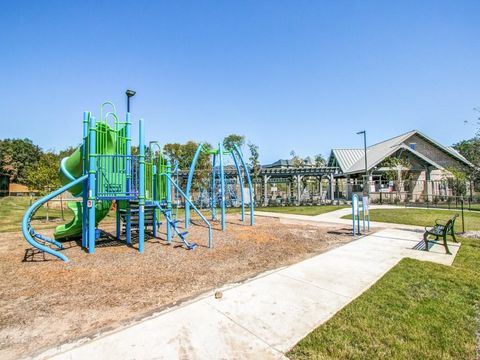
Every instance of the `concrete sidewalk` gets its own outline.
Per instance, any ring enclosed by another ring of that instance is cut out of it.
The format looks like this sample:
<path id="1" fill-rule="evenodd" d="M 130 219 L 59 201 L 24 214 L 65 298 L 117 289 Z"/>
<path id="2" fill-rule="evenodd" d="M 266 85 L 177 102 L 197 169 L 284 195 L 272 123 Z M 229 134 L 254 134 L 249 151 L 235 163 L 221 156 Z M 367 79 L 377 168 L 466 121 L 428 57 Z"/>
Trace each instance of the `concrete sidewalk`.
<path id="1" fill-rule="evenodd" d="M 352 213 L 351 207 L 341 209 L 314 216 L 272 212 L 264 211 L 260 210 L 255 212 L 255 216 L 259 216 L 272 217 L 290 221 L 294 220 L 306 222 L 321 223 L 326 225 L 339 224 L 352 227 L 352 219 L 341 219 L 344 216 L 353 214 Z M 377 222 L 370 221 L 370 229 L 390 228 L 393 229 L 405 229 L 409 230 L 418 229 L 423 229 L 423 227 L 411 225 Z M 398 209 L 401 207 L 389 205 L 370 205 L 370 210 L 377 209 Z"/>
<path id="2" fill-rule="evenodd" d="M 222 299 L 215 299 L 213 291 L 190 302 L 155 315 L 140 322 L 101 336 L 93 340 L 85 340 L 52 349 L 40 355 L 38 359 L 166 359 L 283 359 L 286 352 L 300 340 L 367 289 L 404 257 L 409 257 L 451 265 L 459 248 L 459 244 L 452 244 L 451 249 L 454 255 L 445 255 L 442 247 L 435 245 L 430 252 L 411 250 L 422 239 L 422 233 L 414 230 L 385 229 L 291 266 L 263 274 L 247 282 L 223 287 Z"/>

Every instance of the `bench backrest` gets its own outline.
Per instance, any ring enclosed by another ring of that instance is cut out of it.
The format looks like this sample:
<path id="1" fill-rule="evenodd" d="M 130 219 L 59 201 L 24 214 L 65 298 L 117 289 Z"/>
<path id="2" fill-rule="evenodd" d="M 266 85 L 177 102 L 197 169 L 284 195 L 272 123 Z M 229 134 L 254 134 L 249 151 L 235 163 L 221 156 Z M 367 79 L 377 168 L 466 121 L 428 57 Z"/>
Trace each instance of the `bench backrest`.
<path id="1" fill-rule="evenodd" d="M 450 218 L 446 224 L 444 229 L 444 233 L 447 233 L 453 230 L 456 218 L 458 217 L 458 214 L 456 214 L 451 218 Z"/>

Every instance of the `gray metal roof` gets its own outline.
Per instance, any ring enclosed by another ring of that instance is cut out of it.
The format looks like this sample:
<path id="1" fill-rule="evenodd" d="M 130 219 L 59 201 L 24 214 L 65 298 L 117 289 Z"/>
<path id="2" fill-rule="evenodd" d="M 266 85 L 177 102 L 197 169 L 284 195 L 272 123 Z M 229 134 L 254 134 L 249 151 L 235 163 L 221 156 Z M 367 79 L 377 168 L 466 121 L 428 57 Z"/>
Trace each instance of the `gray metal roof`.
<path id="1" fill-rule="evenodd" d="M 413 130 L 406 133 L 367 147 L 367 166 L 369 170 L 376 166 L 386 158 L 401 149 L 406 150 L 430 164 L 440 169 L 444 169 L 442 167 L 424 155 L 412 149 L 404 143 L 407 139 L 416 134 L 468 166 L 474 166 L 469 162 L 453 148 L 444 146 L 416 130 Z M 348 174 L 363 172 L 365 170 L 364 149 L 333 149 L 332 153 L 335 157 L 343 173 Z"/>
<path id="2" fill-rule="evenodd" d="M 360 159 L 364 159 L 364 149 L 332 149 L 333 155 L 337 161 L 338 165 L 343 172 L 345 172 Z M 367 157 L 368 159 L 368 154 Z"/>

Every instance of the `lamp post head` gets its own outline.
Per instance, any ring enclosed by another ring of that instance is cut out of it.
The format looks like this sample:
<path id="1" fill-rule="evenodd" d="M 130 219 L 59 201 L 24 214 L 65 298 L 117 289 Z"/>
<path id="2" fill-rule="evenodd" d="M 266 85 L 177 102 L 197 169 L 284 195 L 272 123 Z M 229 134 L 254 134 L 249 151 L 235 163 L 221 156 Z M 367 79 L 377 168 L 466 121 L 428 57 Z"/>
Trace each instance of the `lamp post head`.
<path id="1" fill-rule="evenodd" d="M 355 134 L 361 135 L 359 134 L 364 134 L 367 132 L 364 130 L 362 131 L 360 131 Z"/>
<path id="2" fill-rule="evenodd" d="M 129 98 L 134 96 L 136 93 L 136 91 L 128 89 L 127 91 L 126 89 L 126 94 L 128 98 L 129 96 Z"/>

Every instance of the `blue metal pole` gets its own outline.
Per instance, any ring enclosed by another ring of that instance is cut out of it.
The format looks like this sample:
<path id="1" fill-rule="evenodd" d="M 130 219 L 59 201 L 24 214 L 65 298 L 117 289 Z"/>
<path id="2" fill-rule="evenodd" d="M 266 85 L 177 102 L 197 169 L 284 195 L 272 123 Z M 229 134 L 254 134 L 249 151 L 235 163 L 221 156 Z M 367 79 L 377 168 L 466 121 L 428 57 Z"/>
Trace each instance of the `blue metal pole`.
<path id="1" fill-rule="evenodd" d="M 94 253 L 95 248 L 96 226 L 95 220 L 96 192 L 96 120 L 93 116 L 90 118 L 89 141 L 89 161 L 88 184 L 88 247 L 89 253 Z"/>
<path id="2" fill-rule="evenodd" d="M 88 142 L 89 130 L 90 112 L 84 112 L 83 117 L 83 135 L 82 158 L 82 174 L 87 176 L 88 170 L 87 162 L 88 150 Z M 82 247 L 85 248 L 87 247 L 88 231 L 87 222 L 88 224 L 87 206 L 88 196 L 88 183 L 84 183 L 82 190 Z"/>
<path id="3" fill-rule="evenodd" d="M 212 165 L 212 169 L 211 190 L 211 199 L 210 203 L 211 211 L 211 219 L 214 220 L 216 219 L 216 191 L 215 187 L 216 183 L 216 159 L 217 155 L 215 154 L 213 156 Z"/>
<path id="4" fill-rule="evenodd" d="M 193 178 L 196 165 L 200 156 L 203 145 L 204 144 L 200 143 L 192 160 L 189 171 L 185 193 L 189 200 L 190 200 L 190 194 Z M 190 221 L 190 205 L 188 201 L 185 201 L 185 228 L 188 229 Z"/>
<path id="5" fill-rule="evenodd" d="M 144 120 L 140 118 L 139 123 L 139 194 L 138 198 L 139 200 L 138 219 L 139 252 L 143 253 L 144 249 L 145 227 L 144 229 L 145 219 L 145 214 L 144 210 L 145 204 L 145 148 L 144 139 L 145 135 L 144 130 Z"/>
<path id="6" fill-rule="evenodd" d="M 234 148 L 241 162 L 245 172 L 245 176 L 248 184 L 249 189 L 250 207 L 250 225 L 253 226 L 254 224 L 254 199 L 253 188 L 249 171 L 242 154 L 240 150 L 236 144 L 234 144 Z"/>
<path id="7" fill-rule="evenodd" d="M 359 201 L 357 201 L 357 231 L 359 235 L 361 234 L 360 227 L 360 218 L 359 205 Z"/>
<path id="8" fill-rule="evenodd" d="M 356 227 L 355 220 L 356 222 L 355 215 L 355 198 L 356 194 L 353 194 L 352 197 L 352 213 L 353 231 L 353 236 L 357 235 L 356 234 Z"/>
<path id="9" fill-rule="evenodd" d="M 156 165 L 152 165 L 152 198 L 154 203 L 155 203 L 157 194 L 156 188 L 156 184 L 158 180 L 157 169 Z M 153 213 L 153 237 L 157 237 L 157 208 L 154 208 Z"/>
<path id="10" fill-rule="evenodd" d="M 219 143 L 219 152 L 220 174 L 220 184 L 221 196 L 220 200 L 221 212 L 221 225 L 222 231 L 225 230 L 225 177 L 224 173 L 223 156 L 223 147 L 221 143 Z"/>
<path id="11" fill-rule="evenodd" d="M 230 153 L 232 157 L 237 171 L 241 195 L 241 215 L 242 223 L 244 223 L 245 213 L 244 195 L 243 188 L 243 179 L 240 167 L 236 158 L 235 152 L 231 149 Z"/>
<path id="12" fill-rule="evenodd" d="M 126 118 L 125 130 L 126 140 L 126 194 L 130 197 L 132 192 L 131 185 L 132 168 L 131 145 L 131 114 L 127 111 Z M 131 236 L 131 210 L 130 201 L 127 199 L 126 204 L 125 224 L 126 240 L 127 244 L 132 245 Z"/>
<path id="13" fill-rule="evenodd" d="M 172 238 L 171 225 L 169 221 L 171 213 L 172 203 L 171 186 L 172 188 L 171 179 L 171 164 L 170 160 L 167 160 L 166 167 L 166 175 L 167 173 L 166 182 L 166 203 L 167 201 L 166 208 L 167 206 L 166 215 L 167 219 L 166 224 L 167 230 L 166 228 L 167 234 L 167 241 L 170 245 Z M 188 199 L 189 201 L 188 197 L 186 197 L 186 201 Z M 188 203 L 188 201 L 185 202 Z"/>

